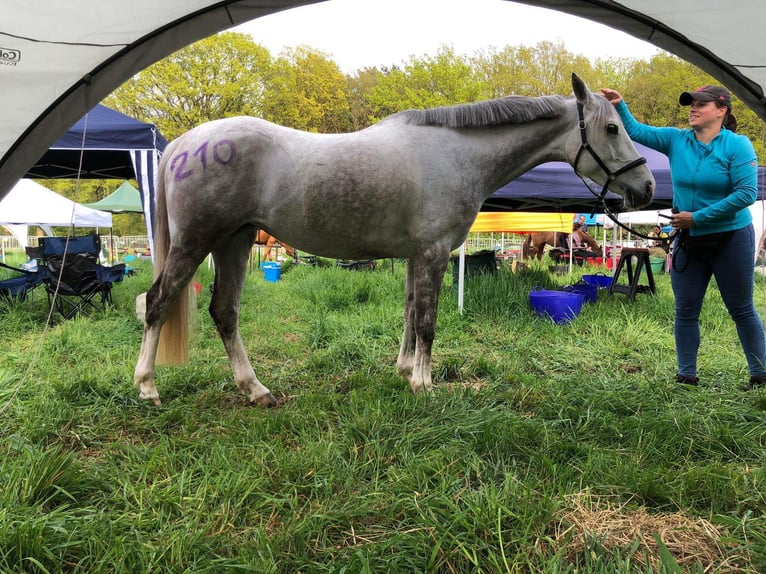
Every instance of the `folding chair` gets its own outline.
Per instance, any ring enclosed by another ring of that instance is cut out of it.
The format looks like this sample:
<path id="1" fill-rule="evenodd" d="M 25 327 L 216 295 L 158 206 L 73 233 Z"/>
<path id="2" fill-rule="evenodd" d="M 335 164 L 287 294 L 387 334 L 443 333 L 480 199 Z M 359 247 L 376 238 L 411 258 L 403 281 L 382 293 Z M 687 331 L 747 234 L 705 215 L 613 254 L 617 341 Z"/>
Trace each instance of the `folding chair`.
<path id="1" fill-rule="evenodd" d="M 24 301 L 28 293 L 44 282 L 45 272 L 44 268 L 30 269 L 26 269 L 13 267 L 0 262 L 1 267 L 20 273 L 21 275 L 3 280 L 0 280 L 0 298 L 10 301 Z"/>
<path id="2" fill-rule="evenodd" d="M 100 239 L 98 235 L 65 237 L 41 237 L 38 241 L 41 256 L 47 271 L 45 282 L 50 307 L 67 320 L 80 314 L 90 317 L 93 311 L 103 311 L 106 304 L 111 304 L 111 289 L 114 279 L 102 269 L 98 262 L 100 251 Z"/>

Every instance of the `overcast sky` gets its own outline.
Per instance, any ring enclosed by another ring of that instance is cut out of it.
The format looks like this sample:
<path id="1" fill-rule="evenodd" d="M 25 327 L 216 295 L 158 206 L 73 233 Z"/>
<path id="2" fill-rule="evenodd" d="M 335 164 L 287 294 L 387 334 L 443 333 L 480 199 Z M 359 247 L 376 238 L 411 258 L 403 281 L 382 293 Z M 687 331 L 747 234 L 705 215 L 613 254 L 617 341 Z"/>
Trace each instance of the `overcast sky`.
<path id="1" fill-rule="evenodd" d="M 296 8 L 261 18 L 233 29 L 237 31 L 250 33 L 255 41 L 277 55 L 286 47 L 306 45 L 327 53 L 347 73 L 369 66 L 388 66 L 406 61 L 412 56 L 435 55 L 440 45 L 452 46 L 458 54 L 471 55 L 483 48 L 523 45 L 532 46 L 543 40 L 562 43 L 571 52 L 593 58 L 610 56 L 648 58 L 660 50 L 650 44 L 599 24 L 559 12 L 500 0 L 329 0 L 318 4 Z"/>

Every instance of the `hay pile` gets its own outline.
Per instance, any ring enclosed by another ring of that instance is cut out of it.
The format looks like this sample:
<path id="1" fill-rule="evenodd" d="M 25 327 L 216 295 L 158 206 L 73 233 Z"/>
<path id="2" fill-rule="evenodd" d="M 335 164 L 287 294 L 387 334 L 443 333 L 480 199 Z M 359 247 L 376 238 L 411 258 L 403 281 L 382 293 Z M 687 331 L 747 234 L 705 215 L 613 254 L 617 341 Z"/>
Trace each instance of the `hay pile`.
<path id="1" fill-rule="evenodd" d="M 552 540 L 567 546 L 566 559 L 573 563 L 581 562 L 583 553 L 598 545 L 608 550 L 619 549 L 626 550 L 638 540 L 638 546 L 630 561 L 645 567 L 650 564 L 655 571 L 662 571 L 661 547 L 657 542 L 658 538 L 683 570 L 697 563 L 703 566 L 704 572 L 751 573 L 755 571 L 744 551 L 729 547 L 723 540 L 726 536 L 725 530 L 704 519 L 691 519 L 681 512 L 673 513 L 653 513 L 642 507 L 628 509 L 625 503 L 618 505 L 606 498 L 583 492 L 569 497 L 567 508 L 563 509 L 553 528 Z"/>

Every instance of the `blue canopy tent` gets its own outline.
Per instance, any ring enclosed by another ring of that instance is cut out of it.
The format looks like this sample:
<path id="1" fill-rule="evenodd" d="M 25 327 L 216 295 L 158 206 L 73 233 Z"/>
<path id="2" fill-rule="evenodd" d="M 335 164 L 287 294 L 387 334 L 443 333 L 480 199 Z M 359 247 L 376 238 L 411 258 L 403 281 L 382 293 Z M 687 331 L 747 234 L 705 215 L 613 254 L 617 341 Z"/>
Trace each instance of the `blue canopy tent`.
<path id="1" fill-rule="evenodd" d="M 576 174 L 570 165 L 564 162 L 548 162 L 529 171 L 510 183 L 502 187 L 487 199 L 482 206 L 482 211 L 512 211 L 582 213 L 587 215 L 604 212 L 595 197 Z M 668 157 L 635 142 L 638 152 L 647 159 L 647 164 L 655 177 L 656 187 L 652 202 L 640 212 L 623 213 L 618 219 L 630 223 L 636 216 L 659 210 L 669 210 L 672 206 L 673 194 Z M 766 167 L 760 166 L 758 170 L 758 201 L 750 209 L 753 215 L 757 245 L 766 241 L 763 237 L 766 223 Z M 618 195 L 608 192 L 605 198 L 608 209 L 615 214 L 625 211 L 621 199 Z M 658 223 L 657 213 L 642 223 Z M 601 192 L 601 187 L 589 182 L 597 194 Z"/>
<path id="2" fill-rule="evenodd" d="M 154 244 L 152 234 L 154 215 L 155 176 L 160 157 L 168 142 L 154 124 L 144 123 L 100 104 L 92 109 L 84 116 L 57 141 L 49 149 L 25 174 L 25 178 L 46 179 L 62 178 L 101 179 L 108 178 L 137 180 L 146 221 L 150 244 Z"/>
<path id="3" fill-rule="evenodd" d="M 502 187 L 485 201 L 481 211 L 503 211 L 508 210 L 519 211 L 585 213 L 589 214 L 595 209 L 600 213 L 594 196 L 567 162 L 547 162 L 529 171 L 510 183 Z M 671 207 L 673 195 L 668 157 L 651 149 L 636 143 L 637 151 L 647 159 L 647 164 L 655 177 L 656 188 L 652 204 L 641 209 L 662 209 Z M 606 203 L 610 210 L 616 213 L 623 210 L 621 197 L 608 191 L 606 198 Z M 600 193 L 601 187 L 591 182 L 594 191 Z M 766 190 L 761 189 L 761 199 L 766 199 Z M 763 187 L 764 181 L 758 182 Z"/>

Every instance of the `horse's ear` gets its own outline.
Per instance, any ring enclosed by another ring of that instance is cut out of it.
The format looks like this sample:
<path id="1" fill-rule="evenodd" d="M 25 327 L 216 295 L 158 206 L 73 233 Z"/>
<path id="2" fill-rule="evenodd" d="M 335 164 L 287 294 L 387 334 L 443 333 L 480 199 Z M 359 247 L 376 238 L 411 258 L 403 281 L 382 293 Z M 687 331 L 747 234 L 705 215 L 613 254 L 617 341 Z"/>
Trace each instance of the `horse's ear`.
<path id="1" fill-rule="evenodd" d="M 572 85 L 575 96 L 577 100 L 584 104 L 590 95 L 590 93 L 585 82 L 574 73 L 572 73 Z"/>

